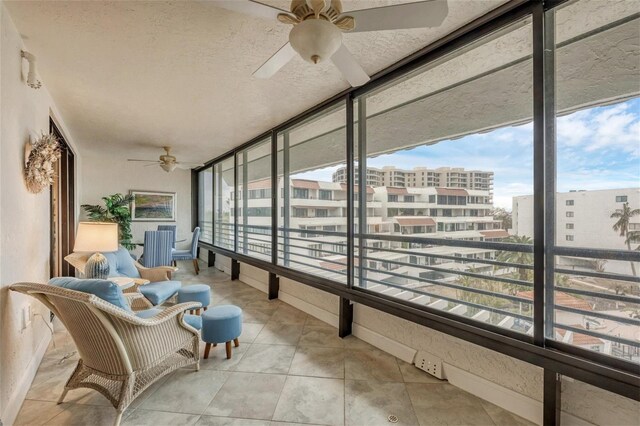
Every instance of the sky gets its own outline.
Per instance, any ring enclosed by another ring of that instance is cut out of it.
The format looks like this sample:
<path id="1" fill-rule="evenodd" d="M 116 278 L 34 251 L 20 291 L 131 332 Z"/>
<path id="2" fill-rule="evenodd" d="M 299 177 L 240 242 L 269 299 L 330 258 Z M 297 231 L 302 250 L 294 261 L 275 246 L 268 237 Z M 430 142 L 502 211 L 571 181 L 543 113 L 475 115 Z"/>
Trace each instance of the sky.
<path id="1" fill-rule="evenodd" d="M 590 108 L 557 118 L 557 190 L 564 193 L 573 190 L 589 190 L 640 187 L 640 97 L 631 100 L 608 106 Z M 460 167 L 494 172 L 494 205 L 511 210 L 513 196 L 533 194 L 533 129 L 532 122 L 524 125 L 501 128 L 487 133 L 470 135 L 456 140 L 442 142 L 429 146 L 424 146 L 367 159 L 369 167 L 394 166 L 405 169 L 417 167 Z M 340 166 L 334 166 L 300 174 L 295 177 L 327 181 L 331 181 L 331 174 Z"/>

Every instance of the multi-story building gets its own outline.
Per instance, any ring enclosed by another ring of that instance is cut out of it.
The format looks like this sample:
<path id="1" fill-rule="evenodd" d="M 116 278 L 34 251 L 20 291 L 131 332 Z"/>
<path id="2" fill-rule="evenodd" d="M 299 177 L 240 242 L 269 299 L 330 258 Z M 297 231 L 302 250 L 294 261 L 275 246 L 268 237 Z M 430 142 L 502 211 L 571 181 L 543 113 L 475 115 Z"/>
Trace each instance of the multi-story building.
<path id="1" fill-rule="evenodd" d="M 626 238 L 611 228 L 616 221 L 610 216 L 619 209 L 627 202 L 632 210 L 640 208 L 640 188 L 613 189 L 565 192 L 556 194 L 556 242 L 557 246 L 574 247 L 587 247 L 603 249 L 627 249 Z M 533 195 L 513 197 L 513 233 L 517 235 L 533 236 Z M 592 269 L 595 264 L 591 261 L 586 262 L 582 259 L 559 256 L 557 260 L 559 264 L 579 269 Z M 603 267 L 606 271 L 629 274 L 632 272 L 629 262 L 608 261 Z M 629 231 L 640 232 L 640 215 L 631 218 L 629 225 Z"/>
<path id="2" fill-rule="evenodd" d="M 444 167 L 433 169 L 422 167 L 417 167 L 411 170 L 399 169 L 393 166 L 386 166 L 382 168 L 367 167 L 367 185 L 374 187 L 386 186 L 395 187 L 409 187 L 424 188 L 428 187 L 453 188 L 461 188 L 493 192 L 493 171 L 467 170 L 463 168 L 456 168 Z M 346 183 L 346 166 L 334 171 L 332 178 L 333 182 Z"/>
<path id="3" fill-rule="evenodd" d="M 488 190 L 471 190 L 462 188 L 366 186 L 366 233 L 374 234 L 486 241 L 503 239 L 509 235 L 493 217 L 491 195 Z M 282 206 L 286 194 L 282 181 L 278 190 L 279 208 L 279 255 L 282 259 L 310 272 L 335 278 L 346 271 L 347 194 L 346 184 L 302 179 L 290 179 L 288 191 L 288 209 Z M 381 250 L 404 247 L 401 242 L 384 240 L 370 240 L 369 246 L 380 250 L 367 250 L 368 267 L 377 271 L 368 275 L 383 280 L 390 278 L 386 271 L 407 275 L 406 282 L 411 288 L 425 283 L 410 283 L 410 277 L 455 278 L 455 274 L 432 273 L 411 265 L 440 265 L 444 268 L 485 270 L 492 269 L 487 265 L 461 262 L 436 256 L 492 259 L 495 255 L 494 250 L 459 247 L 427 246 L 415 247 L 413 256 Z M 251 254 L 271 255 L 270 227 L 270 182 L 263 181 L 248 183 L 246 201 L 238 203 L 238 248 L 245 248 Z M 240 185 L 237 193 L 243 193 Z M 425 253 L 419 257 L 415 253 Z"/>

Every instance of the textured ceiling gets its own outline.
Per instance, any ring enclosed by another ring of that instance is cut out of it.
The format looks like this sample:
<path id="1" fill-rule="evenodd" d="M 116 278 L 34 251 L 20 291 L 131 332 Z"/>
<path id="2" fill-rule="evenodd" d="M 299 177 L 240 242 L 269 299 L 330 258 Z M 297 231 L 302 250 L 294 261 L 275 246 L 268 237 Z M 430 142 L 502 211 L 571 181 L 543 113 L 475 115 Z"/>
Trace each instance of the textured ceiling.
<path id="1" fill-rule="evenodd" d="M 153 158 L 161 154 L 161 145 L 173 145 L 175 156 L 184 161 L 204 161 L 221 154 L 345 89 L 348 85 L 330 62 L 312 66 L 297 57 L 270 80 L 255 79 L 250 74 L 287 41 L 290 27 L 276 22 L 250 17 L 216 7 L 215 1 L 201 2 L 156 2 L 122 1 L 116 2 L 10 1 L 5 3 L 29 50 L 37 56 L 39 74 L 51 93 L 72 135 L 82 150 L 100 151 L 121 149 L 123 157 Z M 501 0 L 449 0 L 449 15 L 439 28 L 345 34 L 344 42 L 370 75 L 379 71 L 505 2 Z M 408 0 L 343 1 L 345 11 L 404 2 Z M 267 0 L 268 4 L 287 9 L 289 2 L 285 0 Z"/>

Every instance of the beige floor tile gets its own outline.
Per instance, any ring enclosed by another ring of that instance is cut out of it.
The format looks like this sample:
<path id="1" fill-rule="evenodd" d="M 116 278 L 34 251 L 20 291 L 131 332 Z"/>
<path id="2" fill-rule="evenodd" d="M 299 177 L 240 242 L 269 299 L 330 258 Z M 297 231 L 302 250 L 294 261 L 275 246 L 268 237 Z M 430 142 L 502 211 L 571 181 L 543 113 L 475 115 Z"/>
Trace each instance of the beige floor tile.
<path id="1" fill-rule="evenodd" d="M 270 420 L 273 414 L 287 376 L 283 375 L 255 373 L 244 373 L 236 372 L 231 375 L 204 412 L 207 415 Z"/>
<path id="2" fill-rule="evenodd" d="M 73 359 L 67 359 L 63 360 L 59 357 L 50 357 L 45 355 L 39 367 L 33 382 L 32 385 L 38 384 L 55 378 L 59 378 L 62 376 L 67 378 L 70 377 L 76 366 L 78 361 L 78 357 L 74 355 Z"/>
<path id="3" fill-rule="evenodd" d="M 239 342 L 249 343 L 253 343 L 255 339 L 262 330 L 264 328 L 264 324 L 259 323 L 255 323 L 243 322 L 242 327 L 242 332 L 239 338 Z"/>
<path id="4" fill-rule="evenodd" d="M 199 415 L 191 414 L 175 413 L 160 411 L 156 411 L 140 409 L 136 409 L 120 424 L 123 426 L 158 426 L 162 425 L 181 426 L 188 426 L 193 425 L 199 420 Z"/>
<path id="5" fill-rule="evenodd" d="M 271 344 L 297 345 L 303 330 L 303 325 L 295 324 L 281 324 L 272 322 L 268 322 L 264 327 L 260 333 L 255 339 L 254 343 Z"/>
<path id="6" fill-rule="evenodd" d="M 89 425 L 96 426 L 112 426 L 116 418 L 117 412 L 113 407 L 94 406 L 90 405 L 68 404 L 65 403 L 61 406 L 66 409 L 46 423 L 49 425 L 56 426 L 85 426 Z"/>
<path id="7" fill-rule="evenodd" d="M 300 423 L 286 422 L 272 421 L 268 424 L 271 426 L 320 426 L 316 424 L 306 423 Z"/>
<path id="8" fill-rule="evenodd" d="M 249 343 L 240 342 L 239 347 L 232 346 L 232 355 L 231 359 L 226 359 L 226 353 L 225 344 L 219 344 L 215 347 L 211 347 L 209 357 L 204 359 L 205 342 L 201 342 L 200 354 L 201 353 L 200 365 L 202 369 L 215 370 L 233 370 L 238 365 L 249 348 L 251 344 Z"/>
<path id="9" fill-rule="evenodd" d="M 344 346 L 344 340 L 338 336 L 338 330 L 330 326 L 323 326 L 319 327 L 315 326 L 305 326 L 300 339 L 299 344 L 305 346 L 315 346 L 326 347 L 343 348 Z"/>
<path id="10" fill-rule="evenodd" d="M 297 347 L 293 346 L 266 344 L 260 344 L 254 343 L 249 348 L 240 362 L 235 368 L 236 371 L 266 373 L 287 374 L 296 348 Z"/>
<path id="11" fill-rule="evenodd" d="M 480 399 L 447 383 L 435 384 L 407 383 L 406 387 L 411 399 L 414 410 L 421 426 L 440 425 L 474 425 L 493 426 L 494 422 L 484 409 Z"/>
<path id="12" fill-rule="evenodd" d="M 148 387 L 135 399 L 131 403 L 129 407 L 132 410 L 136 408 L 140 405 L 151 395 L 158 389 L 162 386 L 162 385 L 172 374 L 167 374 L 159 379 L 153 383 Z"/>
<path id="13" fill-rule="evenodd" d="M 344 425 L 344 380 L 334 379 L 288 376 L 272 420 L 278 421 L 321 424 L 326 425 Z"/>
<path id="14" fill-rule="evenodd" d="M 443 383 L 444 381 L 437 378 L 421 370 L 414 365 L 410 364 L 398 359 L 397 361 L 405 383 Z"/>
<path id="15" fill-rule="evenodd" d="M 308 315 L 301 311 L 292 307 L 283 304 L 274 314 L 271 321 L 281 324 L 295 324 L 304 325 L 306 321 Z"/>
<path id="16" fill-rule="evenodd" d="M 535 423 L 529 421 L 493 404 L 483 400 L 481 403 L 483 407 L 488 414 L 492 419 L 496 425 L 503 426 L 535 426 Z"/>
<path id="17" fill-rule="evenodd" d="M 269 426 L 270 422 L 265 420 L 245 419 L 241 418 L 219 417 L 204 415 L 200 417 L 200 418 L 196 424 L 196 426 Z"/>
<path id="18" fill-rule="evenodd" d="M 181 369 L 176 371 L 152 394 L 138 407 L 143 409 L 167 411 L 180 413 L 201 414 L 211 401 L 229 376 L 228 372 L 201 369 L 199 372 L 192 370 Z"/>
<path id="19" fill-rule="evenodd" d="M 243 310 L 243 322 L 248 323 L 265 324 L 271 320 L 275 313 L 269 310 L 265 311 L 257 308 L 253 308 L 245 306 L 242 306 Z"/>
<path id="20" fill-rule="evenodd" d="M 345 356 L 345 378 L 351 380 L 373 380 L 402 382 L 403 380 L 395 357 L 377 349 L 367 350 L 361 350 L 347 349 Z"/>
<path id="21" fill-rule="evenodd" d="M 64 407 L 54 402 L 44 401 L 25 400 L 14 423 L 14 426 L 34 426 L 45 425 L 54 417 L 64 411 Z"/>
<path id="22" fill-rule="evenodd" d="M 290 375 L 336 378 L 344 379 L 344 360 L 345 352 L 343 348 L 319 347 L 311 347 L 299 346 L 296 351 L 289 372 Z"/>
<path id="23" fill-rule="evenodd" d="M 365 381 L 349 381 L 345 382 L 345 425 L 350 426 L 358 426 L 365 425 L 369 426 L 388 425 L 390 415 L 396 416 L 398 425 L 412 426 L 419 425 L 404 383 Z"/>
<path id="24" fill-rule="evenodd" d="M 333 327 L 332 325 L 317 318 L 309 314 L 305 323 L 305 327 L 309 326 L 310 327 Z"/>

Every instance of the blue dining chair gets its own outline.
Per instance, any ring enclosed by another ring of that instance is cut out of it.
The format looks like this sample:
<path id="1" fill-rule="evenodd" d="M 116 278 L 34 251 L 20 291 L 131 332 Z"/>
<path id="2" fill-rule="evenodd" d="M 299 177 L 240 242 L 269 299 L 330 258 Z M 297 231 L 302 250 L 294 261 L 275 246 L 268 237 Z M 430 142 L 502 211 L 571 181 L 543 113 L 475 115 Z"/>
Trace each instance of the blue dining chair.
<path id="1" fill-rule="evenodd" d="M 199 275 L 199 267 L 197 259 L 197 247 L 199 239 L 200 232 L 200 228 L 196 227 L 193 232 L 193 235 L 190 250 L 174 250 L 172 258 L 174 262 L 178 261 L 187 260 L 192 260 L 193 262 L 195 273 Z"/>
<path id="2" fill-rule="evenodd" d="M 142 260 L 143 266 L 150 268 L 161 266 L 172 266 L 172 249 L 174 242 L 174 234 L 170 231 L 145 231 L 144 238 L 144 250 Z"/>
<path id="3" fill-rule="evenodd" d="M 175 225 L 158 225 L 157 230 L 158 231 L 171 231 L 173 234 L 173 244 L 172 248 L 174 249 L 176 248 L 177 232 L 177 226 Z"/>

